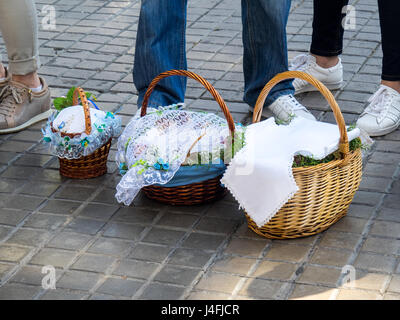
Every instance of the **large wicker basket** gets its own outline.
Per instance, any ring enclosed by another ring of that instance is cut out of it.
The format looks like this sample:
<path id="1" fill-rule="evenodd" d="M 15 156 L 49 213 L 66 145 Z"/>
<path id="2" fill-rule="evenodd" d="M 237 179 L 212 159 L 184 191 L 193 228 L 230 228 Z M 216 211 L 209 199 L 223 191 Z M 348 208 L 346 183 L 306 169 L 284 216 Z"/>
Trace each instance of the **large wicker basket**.
<path id="1" fill-rule="evenodd" d="M 293 174 L 299 190 L 274 216 L 271 220 L 262 227 L 258 227 L 252 219 L 246 214 L 249 228 L 261 236 L 274 239 L 286 239 L 310 236 L 324 231 L 344 216 L 359 186 L 362 175 L 362 164 L 361 149 L 349 152 L 349 143 L 345 123 L 339 107 L 330 91 L 319 81 L 305 73 L 297 71 L 289 71 L 277 75 L 264 87 L 256 103 L 252 122 L 260 122 L 263 106 L 266 98 L 272 87 L 283 80 L 294 78 L 300 78 L 315 86 L 327 100 L 332 109 L 340 131 L 339 150 L 341 154 L 341 159 L 309 167 L 293 168 Z"/>
<path id="2" fill-rule="evenodd" d="M 227 192 L 226 188 L 223 187 L 220 182 L 221 176 L 215 178 L 196 183 L 173 187 L 155 186 L 157 185 L 147 186 L 142 189 L 148 198 L 167 204 L 174 205 L 191 205 L 200 204 L 217 200 L 223 197 Z M 222 110 L 227 121 L 232 138 L 234 135 L 235 125 L 232 117 L 225 102 L 213 86 L 206 80 L 202 77 L 192 72 L 184 70 L 171 70 L 159 74 L 150 84 L 145 94 L 141 109 L 141 115 L 142 117 L 146 115 L 149 97 L 159 81 L 169 76 L 185 76 L 198 81 L 210 92 L 217 102 Z M 190 154 L 189 150 L 188 157 Z"/>
<path id="3" fill-rule="evenodd" d="M 97 177 L 103 175 L 107 172 L 107 159 L 111 145 L 112 137 L 106 143 L 89 155 L 76 159 L 59 158 L 59 162 L 60 166 L 59 170 L 60 174 L 68 178 L 85 179 Z M 79 97 L 84 111 L 85 121 L 85 132 L 88 136 L 91 133 L 92 129 L 89 104 L 85 93 L 83 89 L 79 87 L 77 87 L 74 92 L 73 99 L 73 105 L 78 105 Z M 60 132 L 62 137 L 68 136 L 68 137 L 72 138 L 83 133 L 66 133 Z M 56 131 L 52 126 L 52 131 Z"/>

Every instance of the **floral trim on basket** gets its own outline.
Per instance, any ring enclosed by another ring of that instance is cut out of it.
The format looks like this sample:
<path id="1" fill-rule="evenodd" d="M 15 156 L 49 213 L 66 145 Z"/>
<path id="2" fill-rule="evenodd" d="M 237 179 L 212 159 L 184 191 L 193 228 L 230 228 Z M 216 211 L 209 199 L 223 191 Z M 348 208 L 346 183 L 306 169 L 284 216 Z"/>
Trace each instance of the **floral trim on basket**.
<path id="1" fill-rule="evenodd" d="M 48 119 L 46 125 L 42 128 L 43 138 L 43 142 L 48 146 L 51 153 L 59 158 L 76 159 L 89 155 L 101 147 L 111 138 L 119 136 L 121 129 L 121 120 L 114 113 L 101 111 L 90 98 L 89 101 L 96 108 L 95 112 L 91 112 L 91 122 L 92 128 L 90 134 L 83 133 L 79 134 L 70 134 L 61 131 L 67 124 L 63 121 L 57 125 L 58 130 L 54 128 L 53 124 L 60 113 L 72 106 L 72 98 L 74 87 L 68 91 L 67 97 L 61 97 L 54 100 L 57 109 Z M 89 93 L 86 93 L 86 96 L 93 96 Z M 68 108 L 65 104 L 71 104 Z"/>

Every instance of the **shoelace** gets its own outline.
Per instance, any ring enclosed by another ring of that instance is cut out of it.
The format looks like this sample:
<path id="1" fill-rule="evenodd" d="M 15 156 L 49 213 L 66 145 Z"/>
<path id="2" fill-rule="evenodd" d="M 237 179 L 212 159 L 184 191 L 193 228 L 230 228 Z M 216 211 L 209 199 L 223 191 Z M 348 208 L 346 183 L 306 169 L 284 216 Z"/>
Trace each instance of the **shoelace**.
<path id="1" fill-rule="evenodd" d="M 10 84 L 4 87 L 0 93 L 0 100 L 2 100 L 1 104 L 0 105 L 0 114 L 7 116 L 10 116 L 13 112 L 15 108 L 15 104 L 19 104 L 23 103 L 23 96 L 24 92 L 28 92 L 29 96 L 29 100 L 31 103 L 32 99 L 32 93 L 31 91 L 24 88 L 20 88 L 13 86 Z"/>
<path id="2" fill-rule="evenodd" d="M 303 71 L 307 68 L 309 59 L 309 54 L 300 54 L 293 59 L 291 63 L 290 70 L 297 71 Z"/>
<path id="3" fill-rule="evenodd" d="M 288 95 L 283 97 L 285 105 L 288 107 L 288 111 L 291 113 L 296 110 L 302 110 L 308 112 L 308 110 L 302 105 L 297 101 L 293 95 Z"/>
<path id="4" fill-rule="evenodd" d="M 365 109 L 364 113 L 369 114 L 376 116 L 380 116 L 384 114 L 390 104 L 390 102 L 386 100 L 391 97 L 390 93 L 385 86 L 381 86 L 375 94 L 369 98 L 368 102 L 370 103 L 366 109 Z"/>

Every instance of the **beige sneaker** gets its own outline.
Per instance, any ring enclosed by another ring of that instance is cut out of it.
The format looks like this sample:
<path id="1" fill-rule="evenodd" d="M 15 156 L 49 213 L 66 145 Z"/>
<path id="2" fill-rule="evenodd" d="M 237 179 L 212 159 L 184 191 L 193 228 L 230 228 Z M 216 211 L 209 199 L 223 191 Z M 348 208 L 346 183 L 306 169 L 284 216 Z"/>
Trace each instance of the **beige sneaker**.
<path id="1" fill-rule="evenodd" d="M 0 90 L 8 84 L 11 79 L 9 78 L 11 78 L 9 73 L 6 66 L 5 68 L 4 66 L 5 72 L 5 78 L 4 80 L 0 80 Z"/>
<path id="2" fill-rule="evenodd" d="M 51 103 L 50 91 L 43 78 L 39 78 L 43 87 L 42 91 L 38 92 L 32 92 L 32 90 L 23 84 L 10 80 L 7 85 L 2 88 L 0 94 L 0 134 L 4 134 L 16 132 L 24 129 L 40 121 L 48 118 L 51 113 L 50 107 Z"/>

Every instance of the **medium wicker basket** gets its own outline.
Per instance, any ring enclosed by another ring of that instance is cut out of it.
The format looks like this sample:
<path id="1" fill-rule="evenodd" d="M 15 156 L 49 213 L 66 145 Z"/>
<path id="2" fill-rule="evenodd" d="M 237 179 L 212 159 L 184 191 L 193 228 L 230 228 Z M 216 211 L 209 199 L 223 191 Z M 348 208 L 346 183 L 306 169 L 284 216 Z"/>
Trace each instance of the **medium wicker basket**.
<path id="1" fill-rule="evenodd" d="M 81 179 L 85 179 L 97 177 L 103 175 L 107 172 L 107 159 L 111 145 L 112 137 L 106 143 L 89 155 L 76 159 L 59 158 L 59 162 L 60 166 L 59 171 L 61 175 L 70 178 Z M 85 121 L 85 132 L 88 136 L 91 133 L 92 129 L 89 104 L 85 93 L 83 89 L 79 87 L 77 87 L 74 92 L 73 99 L 73 105 L 77 105 L 79 97 L 84 111 Z M 68 137 L 72 138 L 83 133 L 65 133 L 61 132 L 62 137 L 68 136 Z M 57 131 L 52 126 L 53 133 Z"/>
<path id="2" fill-rule="evenodd" d="M 272 87 L 281 81 L 293 78 L 300 78 L 315 86 L 327 100 L 333 111 L 340 133 L 339 151 L 341 155 L 341 159 L 308 167 L 293 168 L 293 174 L 299 190 L 274 216 L 271 220 L 262 227 L 258 227 L 252 219 L 246 214 L 249 228 L 258 234 L 267 238 L 278 239 L 286 239 L 303 237 L 313 235 L 324 231 L 344 216 L 359 186 L 362 175 L 362 164 L 361 149 L 349 152 L 349 145 L 345 122 L 339 107 L 332 94 L 322 83 L 306 73 L 295 71 L 289 71 L 277 75 L 264 87 L 256 103 L 253 118 L 253 123 L 260 121 L 263 107 L 266 98 Z"/>
<path id="3" fill-rule="evenodd" d="M 223 197 L 227 192 L 226 188 L 223 187 L 220 182 L 221 176 L 215 178 L 196 183 L 173 187 L 155 186 L 157 185 L 147 186 L 142 189 L 147 197 L 156 201 L 171 205 L 191 205 L 200 204 L 217 200 Z M 206 80 L 202 77 L 192 72 L 184 70 L 171 70 L 159 74 L 150 84 L 145 94 L 141 109 L 141 115 L 142 117 L 146 115 L 149 97 L 159 81 L 169 76 L 185 76 L 198 81 L 210 92 L 217 102 L 222 110 L 227 121 L 231 136 L 234 137 L 235 124 L 232 117 L 225 102 L 213 86 Z M 190 149 L 187 155 L 190 156 Z"/>

